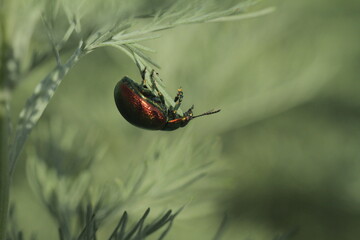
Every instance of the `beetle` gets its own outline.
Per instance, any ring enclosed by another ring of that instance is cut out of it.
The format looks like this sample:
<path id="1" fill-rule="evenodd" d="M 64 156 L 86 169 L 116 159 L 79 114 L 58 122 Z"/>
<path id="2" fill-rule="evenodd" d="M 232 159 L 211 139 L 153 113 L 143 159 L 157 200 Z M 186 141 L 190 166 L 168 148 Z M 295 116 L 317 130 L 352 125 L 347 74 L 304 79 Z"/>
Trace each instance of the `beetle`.
<path id="1" fill-rule="evenodd" d="M 165 103 L 164 97 L 157 87 L 154 78 L 154 69 L 151 73 L 150 77 L 152 85 L 151 86 L 152 90 L 147 86 L 145 78 L 146 68 L 141 72 L 142 80 L 140 85 L 125 75 L 116 85 L 114 89 L 114 97 L 117 108 L 123 117 L 130 123 L 138 127 L 150 130 L 155 130 L 172 131 L 181 127 L 185 127 L 192 119 L 203 116 L 218 113 L 220 110 L 206 112 L 200 115 L 194 116 L 192 111 L 194 107 L 193 105 L 189 110 L 182 114 L 177 113 L 183 98 L 183 92 L 181 88 L 179 89 L 174 99 L 174 106 L 167 106 Z"/>

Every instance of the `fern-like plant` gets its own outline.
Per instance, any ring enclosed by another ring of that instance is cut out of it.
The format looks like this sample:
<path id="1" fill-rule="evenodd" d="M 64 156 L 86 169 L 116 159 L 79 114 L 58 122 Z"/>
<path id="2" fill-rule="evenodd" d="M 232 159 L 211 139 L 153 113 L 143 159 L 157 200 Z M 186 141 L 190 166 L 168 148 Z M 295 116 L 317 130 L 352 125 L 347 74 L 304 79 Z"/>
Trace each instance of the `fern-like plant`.
<path id="1" fill-rule="evenodd" d="M 245 1 L 227 8 L 220 9 L 215 3 L 207 1 L 179 1 L 169 4 L 164 1 L 154 8 L 146 1 L 122 1 L 94 2 L 91 6 L 87 1 L 58 0 L 54 1 L 38 0 L 23 1 L 15 0 L 0 0 L 0 7 L 0 240 L 5 239 L 8 211 L 9 188 L 19 157 L 30 134 L 42 115 L 63 79 L 74 66 L 85 56 L 96 49 L 104 47 L 113 47 L 126 53 L 137 65 L 140 71 L 145 68 L 150 69 L 160 67 L 147 54 L 153 50 L 143 45 L 144 41 L 158 37 L 158 32 L 182 25 L 200 23 L 230 21 L 254 17 L 268 13 L 274 9 L 270 8 L 254 12 L 246 13 L 255 2 Z M 16 126 L 12 127 L 12 120 L 9 119 L 12 93 L 23 80 L 39 66 L 55 57 L 55 66 L 37 85 L 20 112 Z M 143 239 L 150 233 L 166 225 L 170 226 L 176 214 L 167 213 L 159 220 L 149 225 L 144 225 L 148 210 L 135 226 L 127 234 L 125 231 L 127 215 L 124 214 L 110 239 Z M 96 211 L 88 210 L 84 229 L 77 239 L 95 239 L 95 232 L 97 221 L 93 215 Z M 60 228 L 60 239 L 69 239 L 64 229 Z M 55 205 L 47 206 L 54 212 Z M 171 103 L 170 98 L 166 96 L 167 102 Z M 167 228 L 161 236 L 165 236 Z M 16 239 L 21 239 L 20 234 Z"/>

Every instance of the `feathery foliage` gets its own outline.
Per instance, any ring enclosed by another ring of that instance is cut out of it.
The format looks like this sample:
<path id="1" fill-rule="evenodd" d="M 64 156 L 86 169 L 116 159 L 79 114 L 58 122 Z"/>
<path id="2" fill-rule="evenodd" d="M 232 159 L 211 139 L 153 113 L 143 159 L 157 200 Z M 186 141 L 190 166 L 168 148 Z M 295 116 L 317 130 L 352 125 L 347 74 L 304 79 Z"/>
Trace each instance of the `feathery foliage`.
<path id="1" fill-rule="evenodd" d="M 4 239 L 7 214 L 10 181 L 15 171 L 17 162 L 32 131 L 40 119 L 62 81 L 76 64 L 85 56 L 99 48 L 110 47 L 121 50 L 129 56 L 141 71 L 146 67 L 149 71 L 160 66 L 147 54 L 154 51 L 142 43 L 158 37 L 157 32 L 188 24 L 231 21 L 260 16 L 272 12 L 272 8 L 246 13 L 255 2 L 247 1 L 224 8 L 218 8 L 216 2 L 202 1 L 185 2 L 179 1 L 170 4 L 163 2 L 154 10 L 146 1 L 135 1 L 130 4 L 125 1 L 109 1 L 104 4 L 100 1 L 90 5 L 83 1 L 58 0 L 50 2 L 43 0 L 17 1 L 3 0 L 0 3 L 0 41 L 1 45 L 0 70 L 0 126 L 1 171 L 0 188 L 0 239 Z M 69 130 L 73 134 L 61 136 L 73 146 L 57 144 L 48 136 L 41 136 L 29 152 L 27 162 L 27 171 L 30 184 L 59 226 L 60 239 L 76 239 L 76 233 L 83 222 L 75 219 L 79 211 L 92 201 L 90 167 L 93 162 L 103 157 L 100 150 L 79 137 L 74 130 Z M 204 153 L 212 143 L 206 142 L 203 152 L 180 142 L 190 139 L 184 136 L 175 148 L 163 148 L 167 143 L 162 143 L 157 153 L 145 162 L 142 168 L 135 168 L 119 189 L 117 195 L 110 191 L 108 198 L 113 204 L 104 204 L 103 195 L 95 197 L 94 213 L 90 206 L 85 214 L 86 224 L 78 239 L 95 239 L 96 230 L 106 218 L 144 199 L 160 199 L 172 197 L 193 185 L 205 176 L 218 148 L 214 147 L 208 154 Z M 177 213 L 168 212 L 161 218 L 147 225 L 143 225 L 150 210 L 125 234 L 127 215 L 124 214 L 110 239 L 142 239 L 161 228 L 165 229 L 158 239 L 163 239 L 169 230 Z M 36 86 L 18 115 L 17 124 L 13 128 L 7 109 L 11 104 L 11 96 L 22 82 L 39 67 L 51 61 L 55 58 L 55 65 Z M 198 154 L 208 161 L 195 163 L 188 163 Z M 182 154 L 184 162 L 174 161 L 173 165 L 164 162 L 175 156 L 179 159 Z M 12 231 L 10 239 L 23 239 L 21 232 Z M 86 149 L 93 149 L 87 156 L 78 150 L 84 148 L 78 142 L 86 145 Z M 164 94 L 168 104 L 172 104 L 171 97 Z M 163 87 L 159 77 L 157 82 L 163 92 Z M 59 123 L 55 128 L 64 129 Z M 55 133 L 50 129 L 49 134 Z M 201 146 L 195 145 L 200 150 Z"/>

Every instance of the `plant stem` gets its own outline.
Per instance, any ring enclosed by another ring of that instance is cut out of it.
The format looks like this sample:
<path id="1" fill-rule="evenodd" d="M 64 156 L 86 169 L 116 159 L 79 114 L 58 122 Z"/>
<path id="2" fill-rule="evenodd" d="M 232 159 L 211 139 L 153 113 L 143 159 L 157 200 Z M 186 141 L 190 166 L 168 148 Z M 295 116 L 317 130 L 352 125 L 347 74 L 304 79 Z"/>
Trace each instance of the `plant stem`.
<path id="1" fill-rule="evenodd" d="M 84 54 L 83 46 L 82 41 L 79 46 L 71 57 L 69 58 L 65 64 L 58 64 L 36 87 L 34 91 L 32 96 L 28 99 L 22 111 L 21 111 L 19 120 L 14 140 L 9 153 L 9 161 L 10 177 L 14 173 L 16 162 L 33 128 L 40 118 L 45 110 L 49 102 L 55 93 L 56 89 L 60 84 L 63 79 L 69 71 L 79 60 Z"/>
<path id="2" fill-rule="evenodd" d="M 9 173 L 8 169 L 7 140 L 7 128 L 6 130 L 5 105 L 2 103 L 0 103 L 0 160 L 0 240 L 5 239 L 6 229 L 7 216 L 8 212 L 9 192 Z M 0 86 L 0 94 L 2 94 L 3 86 Z"/>
<path id="3" fill-rule="evenodd" d="M 8 146 L 7 139 L 8 141 L 7 126 L 6 110 L 7 98 L 8 94 L 5 87 L 6 77 L 7 48 L 5 34 L 5 26 L 4 19 L 0 15 L 0 32 L 1 36 L 0 43 L 1 44 L 0 49 L 0 240 L 5 239 L 6 235 L 6 230 L 8 213 L 9 193 L 9 184 L 8 155 Z"/>

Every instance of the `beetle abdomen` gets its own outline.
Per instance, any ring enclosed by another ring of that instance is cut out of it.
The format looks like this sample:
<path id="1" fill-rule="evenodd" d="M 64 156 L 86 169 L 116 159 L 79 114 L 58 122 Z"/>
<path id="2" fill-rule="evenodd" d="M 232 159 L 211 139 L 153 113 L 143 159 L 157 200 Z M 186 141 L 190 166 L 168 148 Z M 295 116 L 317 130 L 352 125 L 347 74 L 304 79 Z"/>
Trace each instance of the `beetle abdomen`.
<path id="1" fill-rule="evenodd" d="M 138 127 L 153 130 L 160 130 L 166 125 L 167 119 L 164 113 L 160 109 L 149 102 L 146 97 L 143 96 L 134 82 L 126 77 L 119 81 L 115 87 L 114 94 L 116 105 L 119 111 L 124 118 L 130 123 Z"/>

